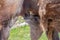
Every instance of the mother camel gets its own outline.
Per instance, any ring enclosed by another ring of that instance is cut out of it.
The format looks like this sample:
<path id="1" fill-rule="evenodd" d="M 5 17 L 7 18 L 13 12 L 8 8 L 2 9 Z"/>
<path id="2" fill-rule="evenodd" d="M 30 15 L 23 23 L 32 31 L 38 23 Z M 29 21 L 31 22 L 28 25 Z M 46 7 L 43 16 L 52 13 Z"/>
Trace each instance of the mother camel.
<path id="1" fill-rule="evenodd" d="M 60 0 L 39 0 L 39 14 L 41 19 L 40 20 L 40 26 L 42 27 L 43 31 L 46 31 L 47 33 L 48 39 L 50 40 L 54 40 L 53 37 L 53 33 L 55 30 L 59 32 L 60 32 Z M 58 39 L 57 38 L 57 40 L 58 40 Z"/>
<path id="2" fill-rule="evenodd" d="M 39 24 L 40 24 L 39 21 L 41 19 L 39 18 L 38 9 L 39 7 L 37 6 L 38 0 L 30 0 L 28 1 L 28 0 L 0 0 L 0 40 L 8 40 L 9 33 L 10 29 L 17 19 L 18 16 L 21 16 L 24 17 L 25 20 L 30 24 L 30 28 L 31 28 L 31 40 L 38 40 L 39 36 L 42 34 L 43 31 L 42 30 L 41 27 L 39 27 Z M 55 30 L 53 34 L 54 36 L 56 36 L 56 38 L 58 38 L 58 35 L 57 32 Z M 29 20 L 28 22 L 27 20 Z M 32 22 L 34 22 L 33 24 Z M 55 35 L 56 33 L 57 35 Z M 32 19 L 32 20 L 31 19 Z M 55 38 L 54 38 L 55 39 Z"/>

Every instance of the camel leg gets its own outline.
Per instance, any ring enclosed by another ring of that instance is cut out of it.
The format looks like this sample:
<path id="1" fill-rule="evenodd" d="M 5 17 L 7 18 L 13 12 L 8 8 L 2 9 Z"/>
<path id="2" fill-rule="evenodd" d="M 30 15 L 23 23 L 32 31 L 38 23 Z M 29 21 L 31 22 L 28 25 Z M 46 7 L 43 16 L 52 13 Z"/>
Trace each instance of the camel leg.
<path id="1" fill-rule="evenodd" d="M 41 36 L 43 32 L 43 31 L 39 26 L 39 25 L 33 22 L 34 23 L 29 23 L 30 27 L 30 30 L 31 40 L 38 40 L 40 38 L 38 37 L 42 37 Z M 31 22 L 30 20 L 29 22 Z"/>
<path id="2" fill-rule="evenodd" d="M 8 40 L 10 28 L 8 27 L 3 27 L 1 31 L 0 29 L 0 40 Z"/>
<path id="3" fill-rule="evenodd" d="M 48 30 L 47 33 L 48 40 L 59 40 L 58 32 L 56 30 L 52 30 L 52 28 Z"/>
<path id="4" fill-rule="evenodd" d="M 53 40 L 59 40 L 59 36 L 57 31 L 55 30 L 54 29 L 53 36 Z"/>
<path id="5" fill-rule="evenodd" d="M 17 19 L 17 17 L 14 17 L 16 18 L 6 21 L 5 20 L 5 24 L 3 21 L 4 25 L 2 25 L 2 29 L 0 31 L 0 40 L 8 40 L 10 29 L 16 21 Z"/>
<path id="6" fill-rule="evenodd" d="M 39 36 L 40 38 L 43 32 L 42 30 L 39 26 L 35 25 L 37 26 L 30 26 L 30 28 L 31 40 L 38 40 L 39 38 Z"/>
<path id="7" fill-rule="evenodd" d="M 53 40 L 53 28 L 49 27 L 47 31 L 47 34 L 48 40 Z"/>
<path id="8" fill-rule="evenodd" d="M 52 24 L 52 20 L 50 20 L 52 19 L 48 20 L 48 28 L 46 29 L 48 29 L 46 33 L 47 33 L 48 40 L 59 40 L 59 38 L 58 33 L 55 29 L 51 24 Z"/>

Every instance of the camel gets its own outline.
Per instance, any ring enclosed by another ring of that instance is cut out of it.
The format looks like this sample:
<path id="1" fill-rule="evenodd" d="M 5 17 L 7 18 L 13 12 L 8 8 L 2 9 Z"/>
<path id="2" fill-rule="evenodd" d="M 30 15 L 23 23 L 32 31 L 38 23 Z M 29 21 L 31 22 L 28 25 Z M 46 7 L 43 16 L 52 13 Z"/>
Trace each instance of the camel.
<path id="1" fill-rule="evenodd" d="M 15 23 L 18 17 L 18 16 L 22 16 L 30 26 L 31 29 L 30 30 L 32 31 L 30 33 L 31 33 L 31 40 L 38 40 L 39 37 L 41 36 L 41 34 L 43 33 L 43 31 L 39 25 L 40 25 L 40 16 L 38 12 L 39 11 L 39 6 L 36 5 L 38 4 L 38 0 L 0 0 L 0 40 L 8 40 L 8 37 L 9 37 L 9 32 L 10 32 L 10 29 L 14 23 Z M 54 30 L 53 36 L 54 35 L 54 39 L 57 39 L 57 38 L 60 39 L 58 38 L 58 32 Z M 27 21 L 28 19 L 29 21 Z M 33 34 L 35 34 L 33 35 Z M 31 19 L 32 19 L 32 20 Z M 56 35 L 55 34 L 56 34 Z M 55 37 L 56 36 L 56 37 Z"/>
<path id="2" fill-rule="evenodd" d="M 41 19 L 40 22 L 40 26 L 42 27 L 43 31 L 45 31 L 47 34 L 48 40 L 54 40 L 53 35 L 54 30 L 57 30 L 55 31 L 60 32 L 60 26 L 59 28 L 60 23 L 59 19 L 60 21 L 60 0 L 39 0 L 39 4 L 38 2 L 39 6 L 39 14 Z M 56 40 L 58 40 L 57 38 Z"/>

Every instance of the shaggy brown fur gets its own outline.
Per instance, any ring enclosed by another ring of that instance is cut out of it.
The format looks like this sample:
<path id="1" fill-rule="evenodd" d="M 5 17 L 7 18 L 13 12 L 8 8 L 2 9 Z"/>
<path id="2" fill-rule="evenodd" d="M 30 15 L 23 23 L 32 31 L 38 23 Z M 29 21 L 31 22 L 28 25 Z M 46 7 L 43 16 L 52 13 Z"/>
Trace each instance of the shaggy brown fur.
<path id="1" fill-rule="evenodd" d="M 54 40 L 53 37 L 53 31 L 55 30 L 59 32 L 60 30 L 60 26 L 59 28 L 60 24 L 60 20 L 59 22 L 60 18 L 60 0 L 40 0 L 39 2 L 40 6 L 39 4 L 40 7 L 39 12 L 41 20 L 40 22 L 43 26 L 40 27 L 44 28 L 45 31 L 47 31 L 47 35 L 49 40 Z M 51 35 L 50 36 L 50 34 L 51 34 Z"/>

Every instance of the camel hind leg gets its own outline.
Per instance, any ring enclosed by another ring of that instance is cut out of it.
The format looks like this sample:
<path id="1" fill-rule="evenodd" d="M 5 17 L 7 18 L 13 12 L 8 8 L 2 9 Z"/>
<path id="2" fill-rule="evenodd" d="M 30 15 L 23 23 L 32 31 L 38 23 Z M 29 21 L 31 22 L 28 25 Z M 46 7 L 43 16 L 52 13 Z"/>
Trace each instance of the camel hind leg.
<path id="1" fill-rule="evenodd" d="M 48 40 L 59 40 L 58 32 L 55 30 L 49 29 L 47 32 L 47 34 Z"/>
<path id="2" fill-rule="evenodd" d="M 59 38 L 58 33 L 52 25 L 52 20 L 50 18 L 48 21 L 48 28 L 47 29 L 49 30 L 46 31 L 48 39 L 49 40 L 59 40 Z"/>

